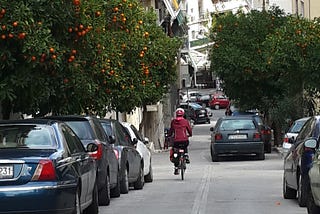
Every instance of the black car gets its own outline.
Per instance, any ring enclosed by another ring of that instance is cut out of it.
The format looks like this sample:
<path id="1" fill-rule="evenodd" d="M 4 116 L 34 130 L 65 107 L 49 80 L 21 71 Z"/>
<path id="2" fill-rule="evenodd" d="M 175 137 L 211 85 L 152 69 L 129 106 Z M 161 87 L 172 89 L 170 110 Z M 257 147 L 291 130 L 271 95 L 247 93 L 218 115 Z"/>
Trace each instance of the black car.
<path id="1" fill-rule="evenodd" d="M 248 116 L 238 116 L 230 117 L 228 116 L 226 117 L 219 118 L 215 126 L 210 128 L 211 134 L 211 144 L 210 148 L 212 161 L 218 161 L 221 155 L 255 155 L 258 160 L 265 160 L 264 146 L 258 124 L 252 117 Z"/>
<path id="2" fill-rule="evenodd" d="M 210 119 L 209 115 L 208 110 L 197 103 L 191 102 L 187 103 L 180 103 L 179 107 L 185 110 L 185 117 L 190 120 L 193 120 L 194 124 L 205 123 L 210 123 Z"/>
<path id="3" fill-rule="evenodd" d="M 116 154 L 113 148 L 112 144 L 109 140 L 108 136 L 104 132 L 103 128 L 96 117 L 91 116 L 69 115 L 63 116 L 52 116 L 46 117 L 63 121 L 73 129 L 80 139 L 84 146 L 88 145 L 90 143 L 94 143 L 98 145 L 98 151 L 93 154 L 97 162 L 98 171 L 97 175 L 97 179 L 99 194 L 99 205 L 109 205 L 110 201 L 110 197 L 120 197 L 120 184 L 119 169 L 120 169 Z"/>
<path id="4" fill-rule="evenodd" d="M 0 208 L 0 213 L 82 213 L 83 211 L 94 214 L 98 213 L 98 195 L 96 179 L 96 161 L 90 156 L 98 149 L 96 144 L 89 143 L 85 148 L 80 140 L 70 127 L 64 123 L 59 121 L 43 119 L 27 119 L 23 120 L 0 121 L 0 191 L 1 195 Z"/>
<path id="5" fill-rule="evenodd" d="M 283 197 L 286 199 L 294 199 L 298 198 L 298 202 L 299 206 L 303 207 L 307 205 L 308 196 L 309 178 L 309 170 L 312 165 L 312 161 L 315 151 L 315 150 L 305 146 L 305 142 L 311 139 L 319 139 L 320 133 L 320 116 L 313 116 L 306 121 L 291 147 L 284 158 L 284 164 L 283 187 Z"/>
<path id="6" fill-rule="evenodd" d="M 100 123 L 101 123 L 105 131 L 110 138 L 113 143 L 115 149 L 117 150 L 119 159 L 121 176 L 120 183 L 120 187 L 121 193 L 128 193 L 130 185 L 137 189 L 143 189 L 144 183 L 144 163 L 140 153 L 136 150 L 135 145 L 137 142 L 132 142 L 130 135 L 127 131 L 125 127 L 118 121 L 113 119 L 100 119 Z"/>

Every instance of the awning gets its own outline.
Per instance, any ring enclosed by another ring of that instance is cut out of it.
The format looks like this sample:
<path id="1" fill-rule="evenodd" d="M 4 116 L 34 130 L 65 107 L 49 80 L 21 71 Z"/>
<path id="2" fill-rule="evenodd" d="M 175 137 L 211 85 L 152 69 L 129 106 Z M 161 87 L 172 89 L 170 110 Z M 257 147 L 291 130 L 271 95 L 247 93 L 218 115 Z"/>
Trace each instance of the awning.
<path id="1" fill-rule="evenodd" d="M 171 16 L 171 20 L 172 22 L 175 18 L 176 20 L 176 16 L 175 12 L 172 7 L 170 2 L 168 1 L 170 0 L 163 0 L 163 1 L 165 4 L 168 11 Z"/>

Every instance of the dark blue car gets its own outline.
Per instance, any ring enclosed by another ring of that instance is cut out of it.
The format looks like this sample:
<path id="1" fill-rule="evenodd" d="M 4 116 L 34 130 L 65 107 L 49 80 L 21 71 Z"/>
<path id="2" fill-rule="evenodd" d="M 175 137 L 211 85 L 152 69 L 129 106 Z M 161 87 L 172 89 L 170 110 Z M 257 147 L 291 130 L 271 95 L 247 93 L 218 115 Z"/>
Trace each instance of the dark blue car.
<path id="1" fill-rule="evenodd" d="M 96 165 L 95 160 L 89 155 L 97 150 L 96 144 L 88 144 L 85 149 L 79 139 L 69 126 L 64 123 L 56 121 L 44 119 L 26 119 L 28 120 L 6 121 L 0 121 L 0 213 L 82 213 L 83 210 L 93 214 L 98 213 L 98 194 L 96 182 Z"/>
<path id="2" fill-rule="evenodd" d="M 315 150 L 304 145 L 306 141 L 311 138 L 318 139 L 320 135 L 320 116 L 312 116 L 306 122 L 299 133 L 290 149 L 284 158 L 284 164 L 283 187 L 283 195 L 285 199 L 293 199 L 297 198 L 299 206 L 306 207 L 308 195 L 309 179 L 308 172 L 312 165 L 312 161 L 315 151 Z"/>

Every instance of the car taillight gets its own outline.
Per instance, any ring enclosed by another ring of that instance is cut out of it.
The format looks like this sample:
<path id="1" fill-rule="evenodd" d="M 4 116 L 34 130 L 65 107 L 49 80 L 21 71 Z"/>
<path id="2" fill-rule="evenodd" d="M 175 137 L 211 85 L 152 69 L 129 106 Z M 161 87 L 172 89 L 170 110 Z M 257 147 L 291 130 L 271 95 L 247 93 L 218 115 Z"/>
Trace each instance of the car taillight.
<path id="1" fill-rule="evenodd" d="M 289 142 L 289 138 L 287 137 L 286 136 L 283 140 L 283 142 L 288 143 Z"/>
<path id="2" fill-rule="evenodd" d="M 222 140 L 222 134 L 218 133 L 216 134 L 215 135 L 215 140 L 217 141 L 218 140 Z"/>
<path id="3" fill-rule="evenodd" d="M 117 160 L 119 160 L 119 154 L 118 150 L 114 149 L 114 152 Z"/>
<path id="4" fill-rule="evenodd" d="M 256 139 L 260 139 L 261 137 L 260 133 L 256 132 L 255 134 L 254 132 L 253 138 Z"/>
<path id="5" fill-rule="evenodd" d="M 103 152 L 103 147 L 102 143 L 96 140 L 95 144 L 96 143 L 98 147 L 97 151 L 93 152 L 90 152 L 89 155 L 96 160 L 100 160 L 102 158 Z"/>
<path id="6" fill-rule="evenodd" d="M 55 180 L 56 178 L 56 174 L 54 166 L 52 161 L 50 160 L 40 160 L 38 165 L 32 178 L 32 181 L 44 181 Z"/>

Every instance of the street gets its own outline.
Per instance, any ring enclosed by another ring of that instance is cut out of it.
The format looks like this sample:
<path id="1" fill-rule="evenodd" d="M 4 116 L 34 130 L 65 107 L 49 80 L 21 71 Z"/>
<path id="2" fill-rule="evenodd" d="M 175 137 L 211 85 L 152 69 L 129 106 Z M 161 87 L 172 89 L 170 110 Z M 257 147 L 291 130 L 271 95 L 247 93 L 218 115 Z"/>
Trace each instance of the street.
<path id="1" fill-rule="evenodd" d="M 224 114 L 224 110 L 213 110 L 214 116 L 211 120 L 211 124 L 205 124 L 195 125 L 193 129 L 194 135 L 190 140 L 189 152 L 190 156 L 191 164 L 187 165 L 186 177 L 183 182 L 179 176 L 173 174 L 173 166 L 169 159 L 169 151 L 163 151 L 153 154 L 153 159 L 154 181 L 151 183 L 146 183 L 143 190 L 130 190 L 128 194 L 123 194 L 118 198 L 112 198 L 110 206 L 104 207 L 100 206 L 99 210 L 101 214 L 149 213 L 160 214 L 164 213 L 169 214 L 181 213 L 200 214 L 210 213 L 225 214 L 268 214 L 272 213 L 281 214 L 287 213 L 294 214 L 302 214 L 307 212 L 305 208 L 300 208 L 295 200 L 285 200 L 282 196 L 282 187 L 283 161 L 278 153 L 274 151 L 270 154 L 266 154 L 266 159 L 262 161 L 253 160 L 249 157 L 233 158 L 224 159 L 219 162 L 211 162 L 210 149 L 209 127 L 213 125 L 216 119 Z"/>

